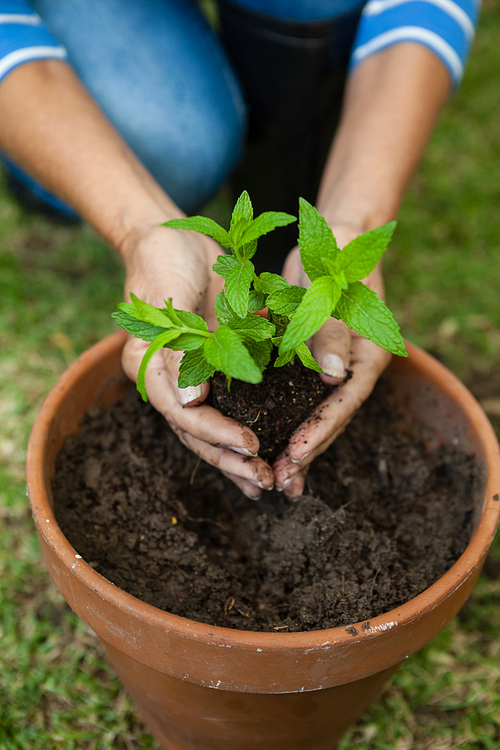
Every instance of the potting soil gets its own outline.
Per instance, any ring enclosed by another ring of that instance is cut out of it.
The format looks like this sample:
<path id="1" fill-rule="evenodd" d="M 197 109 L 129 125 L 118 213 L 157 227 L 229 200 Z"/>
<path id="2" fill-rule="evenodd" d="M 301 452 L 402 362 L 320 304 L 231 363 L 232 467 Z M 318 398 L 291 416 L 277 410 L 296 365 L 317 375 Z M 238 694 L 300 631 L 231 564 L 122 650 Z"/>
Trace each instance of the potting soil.
<path id="1" fill-rule="evenodd" d="M 321 629 L 360 623 L 399 606 L 434 583 L 460 557 L 472 535 L 473 495 L 479 472 L 473 459 L 449 444 L 429 449 L 415 425 L 400 420 L 387 405 L 383 386 L 379 386 L 339 439 L 311 465 L 304 495 L 293 502 L 274 490 L 258 501 L 249 500 L 215 468 L 210 467 L 182 445 L 161 416 L 130 387 L 125 398 L 104 411 L 90 411 L 79 435 L 68 437 L 58 459 L 53 485 L 56 518 L 67 538 L 81 556 L 102 575 L 136 597 L 166 611 L 209 624 L 248 630 L 283 632 Z"/>

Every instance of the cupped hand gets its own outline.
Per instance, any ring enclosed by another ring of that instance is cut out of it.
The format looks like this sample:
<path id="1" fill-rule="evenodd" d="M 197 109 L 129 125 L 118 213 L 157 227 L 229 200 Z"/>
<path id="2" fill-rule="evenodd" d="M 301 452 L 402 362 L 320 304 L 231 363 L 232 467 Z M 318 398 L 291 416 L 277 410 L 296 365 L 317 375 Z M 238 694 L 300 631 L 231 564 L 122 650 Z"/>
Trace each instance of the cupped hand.
<path id="1" fill-rule="evenodd" d="M 189 448 L 210 464 L 217 467 L 248 496 L 255 499 L 260 497 L 262 489 L 272 489 L 275 476 L 270 466 L 257 455 L 259 447 L 258 438 L 249 428 L 241 425 L 204 403 L 209 391 L 208 383 L 180 390 L 177 384 L 181 353 L 162 348 L 152 357 L 146 372 L 146 391 L 150 402 L 166 419 L 181 441 Z M 214 241 L 197 233 L 158 226 L 145 228 L 128 242 L 128 247 L 123 254 L 126 267 L 125 295 L 127 299 L 132 291 L 139 299 L 163 308 L 165 299 L 172 298 L 174 307 L 194 312 L 204 317 L 211 331 L 218 325 L 213 312 L 216 295 L 222 290 L 223 280 L 212 271 L 212 266 L 222 249 Z M 140 365 L 149 343 L 130 335 L 125 345 L 122 357 L 123 370 L 136 382 Z"/>
<path id="2" fill-rule="evenodd" d="M 341 321 L 330 318 L 310 342 L 312 353 L 324 371 L 319 376 L 328 384 L 340 386 L 315 410 L 315 418 L 306 420 L 294 433 L 287 448 L 274 464 L 275 486 L 291 498 L 302 493 L 308 468 L 312 461 L 325 450 L 344 430 L 357 410 L 370 394 L 380 375 L 390 362 L 391 356 L 388 352 L 350 329 Z M 299 249 L 294 247 L 287 259 L 282 274 L 292 284 L 308 286 L 309 282 L 301 264 Z M 353 226 L 340 225 L 331 228 L 341 248 L 362 232 Z M 383 299 L 384 293 L 380 263 L 364 282 Z M 351 377 L 343 383 L 349 369 Z"/>

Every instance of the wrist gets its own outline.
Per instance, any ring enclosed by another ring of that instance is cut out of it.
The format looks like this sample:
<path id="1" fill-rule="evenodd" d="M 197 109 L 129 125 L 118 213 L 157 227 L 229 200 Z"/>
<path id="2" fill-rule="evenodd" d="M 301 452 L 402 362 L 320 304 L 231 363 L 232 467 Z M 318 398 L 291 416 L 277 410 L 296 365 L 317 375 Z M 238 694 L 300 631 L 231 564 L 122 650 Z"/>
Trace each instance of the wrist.
<path id="1" fill-rule="evenodd" d="M 376 228 L 396 219 L 403 196 L 395 192 L 384 191 L 383 195 L 374 188 L 369 195 L 365 195 L 363 188 L 344 188 L 340 185 L 338 189 L 331 189 L 322 193 L 318 200 L 318 210 L 325 218 L 330 227 L 338 226 L 355 231 L 357 235 Z"/>

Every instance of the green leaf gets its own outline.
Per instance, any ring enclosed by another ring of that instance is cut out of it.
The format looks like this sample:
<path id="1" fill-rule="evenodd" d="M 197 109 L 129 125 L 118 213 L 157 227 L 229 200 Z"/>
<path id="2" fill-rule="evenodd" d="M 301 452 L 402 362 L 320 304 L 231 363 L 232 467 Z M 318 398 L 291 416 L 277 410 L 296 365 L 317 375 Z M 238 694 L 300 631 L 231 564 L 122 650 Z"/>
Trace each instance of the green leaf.
<path id="1" fill-rule="evenodd" d="M 291 349 L 295 349 L 302 343 L 306 341 L 319 330 L 324 323 L 331 315 L 338 301 L 341 290 L 339 285 L 332 276 L 323 276 L 315 280 L 307 290 L 300 304 L 293 315 L 285 332 L 278 353 L 283 354 Z"/>
<path id="2" fill-rule="evenodd" d="M 163 224 L 163 226 L 173 228 L 196 231 L 211 237 L 224 247 L 228 249 L 232 249 L 232 244 L 231 239 L 227 231 L 213 220 L 207 217 L 198 216 L 184 218 L 171 220 Z"/>
<path id="3" fill-rule="evenodd" d="M 239 319 L 234 312 L 229 304 L 229 303 L 223 291 L 217 295 L 214 306 L 214 311 L 218 321 L 220 325 L 224 324 L 228 324 L 231 320 L 235 319 Z"/>
<path id="4" fill-rule="evenodd" d="M 408 356 L 406 350 L 399 326 L 388 308 L 375 292 L 359 281 L 349 284 L 349 289 L 342 291 L 335 313 L 335 317 L 339 317 L 351 328 L 361 335 L 367 338 L 392 353 L 401 356 Z"/>
<path id="5" fill-rule="evenodd" d="M 245 259 L 249 260 L 254 256 L 257 249 L 258 244 L 256 240 L 242 246 L 241 245 L 241 250 Z"/>
<path id="6" fill-rule="evenodd" d="M 289 288 L 289 283 L 280 275 L 268 272 L 262 272 L 254 284 L 256 290 L 265 294 L 270 294 L 280 290 Z"/>
<path id="7" fill-rule="evenodd" d="M 238 267 L 233 269 L 226 277 L 225 282 L 225 293 L 232 308 L 238 316 L 243 317 L 247 314 L 249 303 L 249 293 L 254 273 L 254 267 L 250 260 L 244 265 L 238 264 Z"/>
<path id="8" fill-rule="evenodd" d="M 311 352 L 305 343 L 299 345 L 295 350 L 303 365 L 308 368 L 314 370 L 318 372 L 323 372 L 322 368 L 319 365 L 313 356 Z"/>
<path id="9" fill-rule="evenodd" d="M 182 325 L 187 328 L 198 330 L 205 332 L 209 331 L 206 321 L 200 316 L 192 312 L 179 309 L 175 309 L 175 312 Z"/>
<path id="10" fill-rule="evenodd" d="M 335 272 L 336 260 L 340 252 L 332 232 L 325 220 L 314 207 L 304 199 L 299 198 L 299 244 L 302 263 L 309 278 L 313 281 L 318 278 Z"/>
<path id="11" fill-rule="evenodd" d="M 241 235 L 245 229 L 253 220 L 253 207 L 248 193 L 245 189 L 241 194 L 236 203 L 233 210 L 230 224 L 229 235 L 236 246 L 240 246 L 240 239 Z"/>
<path id="12" fill-rule="evenodd" d="M 240 236 L 240 244 L 244 245 L 257 240 L 262 236 L 272 231 L 278 227 L 285 226 L 297 220 L 295 216 L 282 212 L 264 212 L 253 220 Z"/>
<path id="13" fill-rule="evenodd" d="M 140 321 L 123 311 L 113 312 L 112 316 L 119 325 L 132 335 L 133 335 L 146 341 L 152 341 L 166 329 L 146 322 Z"/>
<path id="14" fill-rule="evenodd" d="M 290 318 L 297 308 L 303 298 L 306 291 L 303 287 L 295 286 L 290 286 L 286 289 L 283 289 L 272 293 L 268 296 L 266 302 L 268 307 L 278 315 L 284 316 Z"/>
<path id="15" fill-rule="evenodd" d="M 265 318 L 258 315 L 249 315 L 242 319 L 236 319 L 234 323 L 230 324 L 231 329 L 235 331 L 243 342 L 263 341 L 267 339 L 271 339 L 275 332 L 275 326 Z"/>
<path id="16" fill-rule="evenodd" d="M 180 336 L 168 347 L 177 351 L 186 351 L 195 349 L 202 346 L 206 337 L 204 336 L 208 331 L 208 327 L 206 321 L 201 317 L 195 313 L 179 309 L 174 309 L 171 304 L 171 300 L 168 300 L 169 305 L 168 310 L 171 318 L 175 319 L 177 326 L 180 327 Z M 191 329 L 183 332 L 182 328 Z M 200 331 L 199 335 L 196 331 Z"/>
<path id="17" fill-rule="evenodd" d="M 277 357 L 274 363 L 274 367 L 279 367 L 284 366 L 289 363 L 293 363 L 295 356 L 297 350 L 293 349 Z"/>
<path id="18" fill-rule="evenodd" d="M 209 363 L 216 369 L 231 377 L 251 383 L 259 383 L 262 379 L 262 373 L 245 346 L 234 331 L 226 326 L 220 326 L 215 332 L 215 337 L 206 340 L 204 346 L 204 354 Z"/>
<path id="19" fill-rule="evenodd" d="M 207 337 L 193 332 L 183 333 L 179 331 L 179 335 L 168 347 L 176 351 L 188 351 L 195 350 L 203 345 Z"/>
<path id="20" fill-rule="evenodd" d="M 364 278 L 373 270 L 386 250 L 391 239 L 397 223 L 394 221 L 367 232 L 357 237 L 344 247 L 340 254 L 338 266 L 339 270 L 343 270 L 347 281 L 354 282 Z"/>
<path id="21" fill-rule="evenodd" d="M 147 367 L 154 354 L 160 349 L 179 336 L 179 332 L 176 330 L 168 330 L 163 333 L 152 342 L 148 348 L 141 362 L 137 378 L 137 388 L 144 401 L 148 401 L 145 385 L 145 376 Z"/>
<path id="22" fill-rule="evenodd" d="M 231 255 L 219 255 L 216 261 L 212 267 L 213 271 L 225 279 L 234 271 L 240 268 L 242 264 L 240 262 L 237 258 Z"/>
<path id="23" fill-rule="evenodd" d="M 247 341 L 245 344 L 251 356 L 261 371 L 262 373 L 270 362 L 273 345 L 271 339 L 267 339 L 262 341 Z"/>
<path id="24" fill-rule="evenodd" d="M 157 308 L 139 299 L 131 292 L 132 303 L 123 302 L 118 304 L 118 308 L 138 320 L 156 325 L 164 329 L 173 327 L 175 325 L 163 309 Z"/>
<path id="25" fill-rule="evenodd" d="M 180 363 L 179 371 L 178 386 L 181 388 L 200 385 L 208 380 L 213 376 L 215 369 L 207 360 L 205 356 L 203 347 L 190 351 L 186 351 Z"/>
<path id="26" fill-rule="evenodd" d="M 257 312 L 261 310 L 265 307 L 265 297 L 263 293 L 251 288 L 249 298 L 248 312 L 253 313 Z"/>

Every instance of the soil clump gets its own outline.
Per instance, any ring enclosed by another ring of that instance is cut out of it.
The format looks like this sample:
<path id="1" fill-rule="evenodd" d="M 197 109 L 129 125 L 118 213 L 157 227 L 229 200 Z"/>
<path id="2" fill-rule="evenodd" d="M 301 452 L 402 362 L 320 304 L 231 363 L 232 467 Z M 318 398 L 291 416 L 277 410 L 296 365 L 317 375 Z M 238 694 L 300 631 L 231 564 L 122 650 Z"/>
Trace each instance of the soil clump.
<path id="1" fill-rule="evenodd" d="M 233 380 L 228 391 L 225 374 L 217 372 L 211 381 L 210 403 L 222 413 L 251 428 L 259 439 L 260 444 L 259 455 L 271 464 L 286 447 L 292 434 L 300 424 L 306 420 L 320 403 L 334 390 L 333 386 L 326 385 L 313 370 L 305 368 L 297 357 L 294 362 L 278 368 L 268 367 L 264 373 L 264 377 L 260 384 L 252 384 L 237 380 Z"/>
<path id="2" fill-rule="evenodd" d="M 429 448 L 416 427 L 400 420 L 388 406 L 384 385 L 380 383 L 346 430 L 311 466 L 304 496 L 292 502 L 277 492 L 265 493 L 261 501 L 250 501 L 216 469 L 207 465 L 181 444 L 162 417 L 130 387 L 124 399 L 104 411 L 90 410 L 78 435 L 68 437 L 59 455 L 53 485 L 55 514 L 61 529 L 78 553 L 99 573 L 129 593 L 163 610 L 209 624 L 248 630 L 279 632 L 313 630 L 360 623 L 397 607 L 423 591 L 448 570 L 466 548 L 473 531 L 473 493 L 480 479 L 474 459 L 450 445 Z"/>

